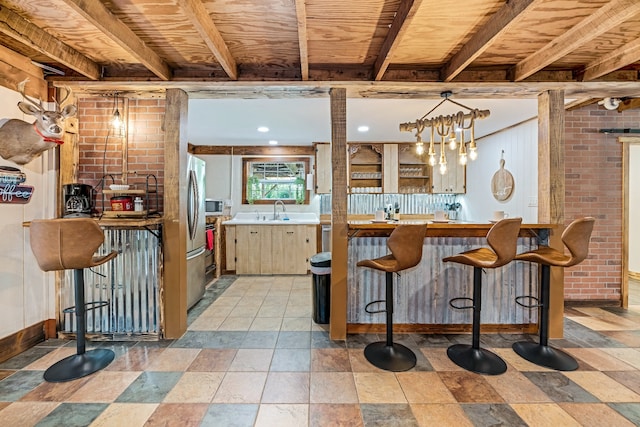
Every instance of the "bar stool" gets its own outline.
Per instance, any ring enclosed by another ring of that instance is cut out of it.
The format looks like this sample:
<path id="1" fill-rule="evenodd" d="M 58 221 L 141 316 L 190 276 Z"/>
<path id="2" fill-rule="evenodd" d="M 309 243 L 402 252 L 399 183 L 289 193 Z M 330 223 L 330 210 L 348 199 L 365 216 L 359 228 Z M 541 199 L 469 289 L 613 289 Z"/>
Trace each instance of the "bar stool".
<path id="1" fill-rule="evenodd" d="M 464 344 L 457 344 L 450 346 L 447 350 L 448 357 L 459 366 L 467 370 L 482 374 L 497 375 L 505 372 L 507 368 L 505 362 L 496 354 L 480 347 L 480 337 L 481 291 L 482 282 L 481 277 L 483 268 L 497 268 L 507 264 L 516 256 L 517 240 L 522 218 L 511 218 L 502 220 L 493 225 L 487 234 L 486 238 L 490 248 L 479 248 L 471 250 L 452 256 L 443 258 L 443 262 L 453 262 L 474 266 L 473 293 L 473 298 L 462 297 L 449 300 L 450 307 L 457 309 L 473 309 L 472 338 L 472 345 Z M 465 300 L 473 302 L 471 306 L 456 306 L 455 301 Z"/>
<path id="2" fill-rule="evenodd" d="M 89 375 L 105 367 L 115 359 L 115 353 L 110 349 L 101 349 L 85 350 L 86 319 L 86 305 L 96 309 L 107 302 L 96 302 L 84 303 L 84 269 L 100 265 L 116 257 L 115 251 L 103 256 L 92 256 L 104 241 L 104 234 L 95 220 L 88 218 L 72 218 L 68 219 L 34 220 L 30 222 L 30 242 L 32 251 L 40 268 L 44 271 L 55 271 L 73 269 L 74 273 L 75 306 L 64 311 L 75 313 L 77 327 L 76 342 L 77 351 L 75 355 L 64 358 L 48 368 L 44 374 L 44 380 L 51 382 L 65 382 Z"/>
<path id="3" fill-rule="evenodd" d="M 370 343 L 365 348 L 364 353 L 367 360 L 376 367 L 386 370 L 396 372 L 405 371 L 414 367 L 416 363 L 416 357 L 412 350 L 400 344 L 393 342 L 393 274 L 414 267 L 421 261 L 423 244 L 427 227 L 426 223 L 411 225 L 398 225 L 387 239 L 387 245 L 391 254 L 379 258 L 359 261 L 357 267 L 367 267 L 386 272 L 385 300 L 372 301 L 365 306 L 365 311 L 371 314 L 375 313 L 386 312 L 386 341 Z M 384 309 L 373 311 L 369 309 L 372 304 L 384 303 Z"/>
<path id="4" fill-rule="evenodd" d="M 587 257 L 590 238 L 596 218 L 590 217 L 575 219 L 564 231 L 561 237 L 563 243 L 569 251 L 571 255 L 566 255 L 561 251 L 545 246 L 539 247 L 538 249 L 517 255 L 514 259 L 538 263 L 541 267 L 541 274 L 539 290 L 539 297 L 529 296 L 521 296 L 516 298 L 516 303 L 527 308 L 535 307 L 539 308 L 539 343 L 522 341 L 514 343 L 512 347 L 515 352 L 526 360 L 538 365 L 562 371 L 570 371 L 578 369 L 578 364 L 575 359 L 563 351 L 548 346 L 549 303 L 550 297 L 550 266 L 556 266 L 565 268 L 579 264 Z M 524 298 L 532 299 L 539 303 L 534 305 L 526 305 L 520 302 Z"/>

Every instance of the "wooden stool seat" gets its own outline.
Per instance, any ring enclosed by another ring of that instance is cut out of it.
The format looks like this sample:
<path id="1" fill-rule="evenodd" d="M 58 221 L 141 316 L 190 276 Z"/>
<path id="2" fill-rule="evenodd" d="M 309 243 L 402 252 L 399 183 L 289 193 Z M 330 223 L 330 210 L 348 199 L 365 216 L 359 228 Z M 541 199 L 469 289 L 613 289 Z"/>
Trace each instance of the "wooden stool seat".
<path id="1" fill-rule="evenodd" d="M 578 363 L 573 357 L 562 351 L 548 346 L 549 301 L 550 297 L 550 267 L 553 266 L 566 268 L 580 263 L 588 256 L 589 243 L 595 220 L 592 216 L 574 220 L 564 231 L 561 237 L 563 242 L 570 254 L 566 255 L 561 251 L 545 246 L 539 247 L 538 249 L 517 255 L 514 259 L 541 264 L 541 275 L 538 297 L 522 296 L 516 298 L 516 302 L 520 305 L 528 308 L 536 306 L 539 310 L 539 343 L 524 341 L 514 343 L 512 347 L 517 354 L 529 361 L 537 365 L 564 371 L 571 371 L 578 368 Z M 522 298 L 530 298 L 535 300 L 539 303 L 535 305 L 526 305 L 519 302 Z"/>
<path id="2" fill-rule="evenodd" d="M 473 309 L 472 337 L 472 345 L 458 344 L 450 346 L 447 350 L 448 357 L 459 366 L 470 371 L 483 374 L 497 375 L 506 371 L 506 363 L 496 354 L 480 347 L 481 286 L 482 286 L 481 276 L 483 268 L 496 268 L 507 264 L 515 257 L 517 248 L 517 240 L 522 218 L 512 218 L 499 221 L 490 229 L 486 237 L 488 243 L 491 248 L 477 248 L 459 254 L 444 258 L 443 262 L 454 262 L 474 267 L 473 294 L 472 298 L 454 298 L 449 303 L 452 308 L 463 309 L 469 308 Z M 471 300 L 472 306 L 458 306 L 454 303 L 461 300 Z"/>
<path id="3" fill-rule="evenodd" d="M 86 351 L 85 337 L 86 333 L 86 305 L 84 295 L 84 269 L 102 264 L 116 257 L 118 252 L 112 252 L 102 256 L 93 256 L 104 240 L 104 233 L 95 220 L 88 218 L 64 218 L 66 219 L 34 220 L 30 222 L 30 243 L 32 251 L 40 268 L 44 271 L 55 271 L 73 269 L 74 273 L 75 306 L 67 310 L 75 312 L 77 328 L 76 341 L 77 350 L 75 355 L 64 358 L 48 368 L 44 374 L 44 380 L 51 382 L 61 382 L 70 381 L 93 373 L 105 367 L 114 360 L 115 354 L 112 350 L 104 349 L 97 349 Z M 96 306 L 96 302 L 92 302 L 88 305 Z"/>
<path id="4" fill-rule="evenodd" d="M 392 254 L 380 258 L 358 261 L 357 266 L 370 268 L 386 272 L 385 293 L 385 300 L 379 300 L 368 303 L 364 309 L 369 313 L 386 312 L 386 341 L 370 343 L 366 346 L 364 353 L 367 360 L 375 366 L 387 370 L 397 372 L 409 370 L 415 366 L 417 359 L 412 350 L 400 344 L 393 342 L 393 274 L 414 267 L 421 261 L 423 245 L 427 226 L 426 224 L 398 225 L 393 231 L 387 240 L 387 245 Z M 383 310 L 372 311 L 368 308 L 374 304 L 382 303 L 386 306 Z"/>

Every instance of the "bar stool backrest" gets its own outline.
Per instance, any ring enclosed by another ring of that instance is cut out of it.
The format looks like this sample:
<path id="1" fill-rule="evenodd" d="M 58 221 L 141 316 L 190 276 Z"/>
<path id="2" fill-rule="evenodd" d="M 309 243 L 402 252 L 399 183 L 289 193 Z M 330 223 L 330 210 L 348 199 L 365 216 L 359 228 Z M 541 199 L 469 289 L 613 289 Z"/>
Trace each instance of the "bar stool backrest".
<path id="1" fill-rule="evenodd" d="M 387 241 L 387 245 L 397 263 L 398 271 L 410 268 L 415 266 L 421 261 L 422 255 L 422 250 L 427 227 L 427 224 L 406 224 L 397 226 L 390 235 Z"/>
<path id="2" fill-rule="evenodd" d="M 583 261 L 588 255 L 590 239 L 596 218 L 590 217 L 585 217 L 574 220 L 564 231 L 562 235 L 562 241 L 571 254 L 571 259 L 563 266 L 568 267 L 578 264 Z"/>
<path id="3" fill-rule="evenodd" d="M 106 261 L 104 257 L 94 259 L 93 255 L 104 241 L 104 233 L 95 220 L 88 218 L 63 218 L 65 219 L 32 220 L 30 224 L 30 245 L 38 264 L 43 271 L 52 271 L 70 269 L 81 269 L 91 267 Z"/>
<path id="4" fill-rule="evenodd" d="M 497 258 L 491 267 L 499 267 L 507 264 L 515 257 L 517 250 L 517 239 L 519 232 L 522 218 L 515 217 L 501 220 L 491 227 L 486 237 L 488 243 L 496 254 Z"/>

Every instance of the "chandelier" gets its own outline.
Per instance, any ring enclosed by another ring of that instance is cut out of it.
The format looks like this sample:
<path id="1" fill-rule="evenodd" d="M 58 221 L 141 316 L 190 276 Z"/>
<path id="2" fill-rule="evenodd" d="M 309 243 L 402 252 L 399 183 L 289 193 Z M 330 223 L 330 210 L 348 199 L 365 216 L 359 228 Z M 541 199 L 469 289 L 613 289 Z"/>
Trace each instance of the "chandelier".
<path id="1" fill-rule="evenodd" d="M 474 161 L 477 157 L 477 150 L 474 132 L 474 124 L 476 119 L 483 119 L 490 116 L 490 110 L 473 109 L 450 99 L 452 92 L 446 91 L 441 93 L 442 100 L 421 118 L 413 122 L 399 124 L 400 131 L 416 131 L 416 153 L 421 156 L 424 152 L 424 145 L 422 139 L 422 133 L 427 127 L 430 131 L 430 138 L 428 150 L 429 164 L 434 167 L 438 162 L 440 174 L 445 174 L 447 170 L 447 162 L 445 152 L 445 144 L 452 150 L 458 150 L 458 160 L 461 165 L 466 165 L 468 158 Z M 449 102 L 467 110 L 444 116 L 442 115 L 426 118 L 445 102 Z M 436 161 L 435 138 L 438 134 L 440 147 L 439 160 Z M 464 140 L 467 132 L 469 137 L 467 141 Z M 458 141 L 457 133 L 461 134 Z"/>

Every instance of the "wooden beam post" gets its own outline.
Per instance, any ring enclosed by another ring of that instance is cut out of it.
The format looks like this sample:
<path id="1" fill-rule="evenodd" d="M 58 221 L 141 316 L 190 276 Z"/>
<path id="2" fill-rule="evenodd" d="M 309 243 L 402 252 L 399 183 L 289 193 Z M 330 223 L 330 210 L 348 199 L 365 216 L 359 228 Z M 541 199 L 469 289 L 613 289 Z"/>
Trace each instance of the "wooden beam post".
<path id="1" fill-rule="evenodd" d="M 166 94 L 166 104 L 164 124 L 164 140 L 165 154 L 164 178 L 163 249 L 164 269 L 161 302 L 163 309 L 164 331 L 164 338 L 171 339 L 179 338 L 187 330 L 187 279 L 186 242 L 187 238 L 186 223 L 186 209 L 181 208 L 186 206 L 187 182 L 186 172 L 187 164 L 187 129 L 188 95 L 182 89 L 167 89 Z"/>
<path id="2" fill-rule="evenodd" d="M 347 207 L 347 167 L 346 122 L 346 88 L 331 88 L 330 93 L 331 127 L 332 131 L 331 154 L 333 166 L 332 171 L 332 214 L 331 219 L 332 231 L 331 246 L 332 260 L 331 283 L 330 321 L 330 340 L 345 340 L 347 325 L 347 306 L 348 240 Z"/>
<path id="3" fill-rule="evenodd" d="M 563 244 L 561 240 L 561 234 L 564 229 L 565 191 L 564 142 L 565 127 L 564 92 L 555 90 L 542 93 L 538 96 L 538 223 L 558 224 L 550 236 L 549 245 L 559 250 L 563 250 Z M 551 282 L 549 320 L 549 336 L 553 338 L 561 338 L 563 334 L 564 286 L 563 268 L 551 267 Z"/>

